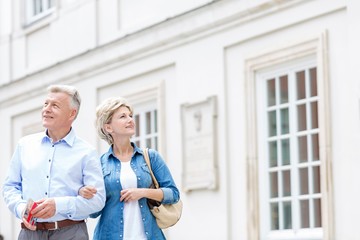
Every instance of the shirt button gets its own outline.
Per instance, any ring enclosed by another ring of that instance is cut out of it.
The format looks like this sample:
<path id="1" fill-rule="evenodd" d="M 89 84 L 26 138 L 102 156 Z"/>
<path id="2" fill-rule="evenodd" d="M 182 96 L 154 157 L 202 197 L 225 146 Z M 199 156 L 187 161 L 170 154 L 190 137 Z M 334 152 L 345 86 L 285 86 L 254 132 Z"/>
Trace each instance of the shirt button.
<path id="1" fill-rule="evenodd" d="M 49 162 L 51 162 L 51 159 L 49 159 Z"/>
<path id="2" fill-rule="evenodd" d="M 45 192 L 45 195 L 47 195 L 47 192 Z"/>
<path id="3" fill-rule="evenodd" d="M 46 176 L 46 178 L 49 178 L 49 176 Z"/>

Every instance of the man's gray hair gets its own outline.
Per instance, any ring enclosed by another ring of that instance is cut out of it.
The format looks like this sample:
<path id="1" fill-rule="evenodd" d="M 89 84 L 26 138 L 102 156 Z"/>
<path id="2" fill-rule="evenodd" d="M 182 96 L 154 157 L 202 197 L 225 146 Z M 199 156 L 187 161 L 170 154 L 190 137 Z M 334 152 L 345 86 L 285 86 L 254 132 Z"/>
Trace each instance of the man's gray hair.
<path id="1" fill-rule="evenodd" d="M 76 115 L 75 119 L 76 118 L 78 114 L 80 109 L 81 101 L 80 95 L 78 91 L 75 87 L 68 85 L 50 85 L 47 89 L 49 93 L 57 93 L 59 92 L 68 94 L 70 97 L 70 101 L 71 107 L 75 108 L 77 111 Z"/>

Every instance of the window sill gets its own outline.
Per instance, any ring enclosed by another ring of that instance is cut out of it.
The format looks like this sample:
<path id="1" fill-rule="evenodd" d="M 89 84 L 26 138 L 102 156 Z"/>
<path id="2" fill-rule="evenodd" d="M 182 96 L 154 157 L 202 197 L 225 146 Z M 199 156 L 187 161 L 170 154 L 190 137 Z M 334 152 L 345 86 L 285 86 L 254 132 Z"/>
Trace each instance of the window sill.
<path id="1" fill-rule="evenodd" d="M 46 27 L 57 18 L 57 12 L 55 8 L 53 8 L 37 16 L 32 18 L 25 23 L 23 27 L 23 34 L 26 35 L 30 34 L 43 28 Z"/>

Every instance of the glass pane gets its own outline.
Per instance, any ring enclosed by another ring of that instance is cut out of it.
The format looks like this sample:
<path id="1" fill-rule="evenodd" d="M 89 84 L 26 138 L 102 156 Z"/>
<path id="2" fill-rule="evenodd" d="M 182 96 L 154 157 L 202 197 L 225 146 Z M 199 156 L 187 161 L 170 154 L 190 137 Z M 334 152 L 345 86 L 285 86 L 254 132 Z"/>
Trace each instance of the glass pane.
<path id="1" fill-rule="evenodd" d="M 311 128 L 314 129 L 318 128 L 318 107 L 317 102 L 312 102 L 311 105 Z"/>
<path id="2" fill-rule="evenodd" d="M 308 186 L 309 186 L 308 181 L 308 168 L 300 168 L 299 170 L 299 174 L 300 194 L 303 195 L 304 195 L 309 193 L 309 189 Z"/>
<path id="3" fill-rule="evenodd" d="M 309 220 L 309 200 L 301 200 L 300 203 L 300 207 L 301 223 L 301 228 L 308 228 L 310 227 Z"/>
<path id="4" fill-rule="evenodd" d="M 280 102 L 283 103 L 287 103 L 288 101 L 288 77 L 286 74 L 285 76 L 281 76 L 280 79 Z"/>
<path id="5" fill-rule="evenodd" d="M 298 127 L 298 131 L 302 131 L 307 129 L 306 120 L 306 104 L 302 104 L 297 106 L 297 111 Z"/>
<path id="6" fill-rule="evenodd" d="M 270 172 L 270 196 L 271 198 L 275 198 L 278 197 L 278 173 L 276 172 Z"/>
<path id="7" fill-rule="evenodd" d="M 271 142 L 269 142 L 269 167 L 276 167 L 277 165 L 277 142 L 275 141 Z"/>
<path id="8" fill-rule="evenodd" d="M 298 144 L 299 158 L 299 162 L 307 162 L 308 159 L 307 136 L 302 136 L 298 137 Z"/>
<path id="9" fill-rule="evenodd" d="M 282 178 L 283 192 L 283 196 L 290 196 L 291 194 L 291 175 L 290 170 L 284 170 L 286 171 L 282 171 Z"/>
<path id="10" fill-rule="evenodd" d="M 154 148 L 156 150 L 158 150 L 158 137 L 154 137 L 156 138 L 154 140 L 155 142 L 154 145 L 155 143 Z"/>
<path id="11" fill-rule="evenodd" d="M 157 127 L 158 123 L 157 116 L 157 110 L 154 110 L 154 125 L 155 133 L 159 132 L 158 131 Z"/>
<path id="12" fill-rule="evenodd" d="M 275 79 L 271 79 L 267 81 L 267 98 L 268 98 L 267 100 L 268 106 L 272 106 L 276 104 L 275 85 Z"/>
<path id="13" fill-rule="evenodd" d="M 297 92 L 297 99 L 304 99 L 306 97 L 305 84 L 305 71 L 301 71 L 296 73 Z"/>
<path id="14" fill-rule="evenodd" d="M 319 151 L 319 143 L 318 134 L 313 134 L 312 137 L 312 147 L 313 161 L 318 161 L 320 160 Z"/>
<path id="15" fill-rule="evenodd" d="M 317 96 L 317 75 L 316 68 L 312 68 L 311 70 L 310 68 L 310 87 L 311 87 L 310 91 L 311 97 L 316 96 Z"/>
<path id="16" fill-rule="evenodd" d="M 33 0 L 33 14 L 34 16 L 42 12 L 43 11 L 42 8 L 42 0 Z"/>
<path id="17" fill-rule="evenodd" d="M 135 128 L 136 132 L 135 130 L 135 136 L 140 136 L 140 126 L 139 119 L 139 115 L 135 115 Z"/>
<path id="18" fill-rule="evenodd" d="M 282 160 L 282 165 L 289 165 L 290 163 L 290 143 L 289 139 L 283 139 L 282 141 L 281 139 L 281 144 Z"/>
<path id="19" fill-rule="evenodd" d="M 269 124 L 268 123 L 269 129 L 269 136 L 272 137 L 270 136 L 275 136 L 277 131 L 276 126 L 276 111 L 274 110 L 275 111 L 270 111 L 268 114 L 268 120 L 269 118 L 268 122 Z"/>
<path id="20" fill-rule="evenodd" d="M 270 204 L 271 218 L 271 230 L 279 230 L 279 212 L 278 203 L 272 203 Z"/>
<path id="21" fill-rule="evenodd" d="M 321 199 L 314 199 L 314 227 L 322 227 L 321 216 Z"/>
<path id="22" fill-rule="evenodd" d="M 280 110 L 281 120 L 281 133 L 284 134 L 290 133 L 289 132 L 289 112 L 288 108 L 284 108 L 286 109 L 282 109 Z"/>
<path id="23" fill-rule="evenodd" d="M 151 112 L 146 112 L 146 134 L 150 134 L 151 132 Z"/>
<path id="24" fill-rule="evenodd" d="M 292 227 L 292 217 L 291 202 L 289 201 L 283 203 L 283 221 L 284 229 L 291 229 Z"/>
<path id="25" fill-rule="evenodd" d="M 146 147 L 151 148 L 152 148 L 151 142 L 151 138 L 147 138 L 146 141 Z"/>
<path id="26" fill-rule="evenodd" d="M 320 177 L 320 166 L 316 166 L 314 167 L 313 168 L 313 193 L 319 193 L 321 192 Z"/>

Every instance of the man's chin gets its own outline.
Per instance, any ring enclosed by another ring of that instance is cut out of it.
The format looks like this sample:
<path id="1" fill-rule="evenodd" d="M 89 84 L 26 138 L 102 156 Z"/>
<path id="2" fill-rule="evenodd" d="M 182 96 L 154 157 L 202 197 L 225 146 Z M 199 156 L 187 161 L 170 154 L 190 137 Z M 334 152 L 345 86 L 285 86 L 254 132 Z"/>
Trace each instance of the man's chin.
<path id="1" fill-rule="evenodd" d="M 50 124 L 45 121 L 43 121 L 42 124 L 43 127 L 47 129 L 49 128 Z"/>

